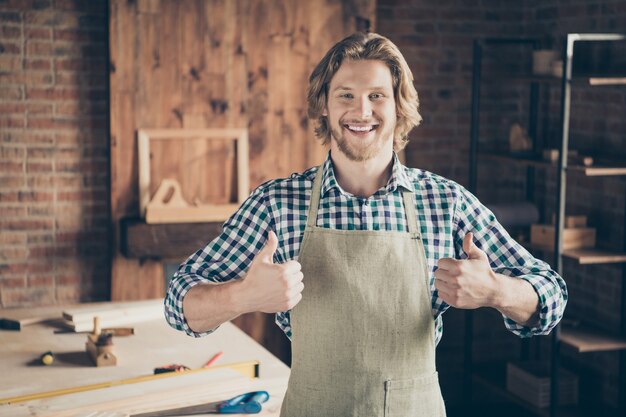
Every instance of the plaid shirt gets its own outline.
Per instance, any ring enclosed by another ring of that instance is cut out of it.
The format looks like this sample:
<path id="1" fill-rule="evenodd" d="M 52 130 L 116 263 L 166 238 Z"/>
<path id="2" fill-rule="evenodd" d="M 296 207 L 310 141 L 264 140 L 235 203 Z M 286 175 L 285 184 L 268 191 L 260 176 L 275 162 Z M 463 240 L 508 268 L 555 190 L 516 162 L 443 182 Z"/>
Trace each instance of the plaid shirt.
<path id="1" fill-rule="evenodd" d="M 460 259 L 468 258 L 461 247 L 466 232 L 473 231 L 475 244 L 487 253 L 492 268 L 495 272 L 528 280 L 539 296 L 540 306 L 539 322 L 536 327 L 524 327 L 504 316 L 504 323 L 509 330 L 522 337 L 546 334 L 561 320 L 567 300 L 567 290 L 564 280 L 544 262 L 537 259 L 510 237 L 491 212 L 470 193 L 457 183 L 426 171 L 404 167 L 394 154 L 392 174 L 387 184 L 369 198 L 356 197 L 342 190 L 335 177 L 329 153 L 322 167 L 323 182 L 316 226 L 344 230 L 371 230 L 408 231 L 401 189 L 406 189 L 414 193 L 419 226 L 429 267 L 433 317 L 436 321 L 436 342 L 441 339 L 443 329 L 441 315 L 449 306 L 437 294 L 434 274 L 439 259 L 445 257 Z M 187 259 L 173 276 L 165 300 L 165 312 L 167 320 L 171 326 L 197 338 L 212 332 L 196 333 L 190 329 L 183 315 L 182 302 L 187 291 L 195 285 L 204 282 L 223 282 L 244 277 L 254 257 L 265 244 L 268 231 L 273 230 L 280 241 L 273 262 L 280 263 L 298 259 L 307 217 L 313 180 L 319 169 L 315 166 L 302 173 L 293 174 L 288 178 L 268 181 L 257 188 L 242 205 L 225 223 L 221 234 Z M 290 312 L 276 313 L 276 324 L 291 338 Z"/>

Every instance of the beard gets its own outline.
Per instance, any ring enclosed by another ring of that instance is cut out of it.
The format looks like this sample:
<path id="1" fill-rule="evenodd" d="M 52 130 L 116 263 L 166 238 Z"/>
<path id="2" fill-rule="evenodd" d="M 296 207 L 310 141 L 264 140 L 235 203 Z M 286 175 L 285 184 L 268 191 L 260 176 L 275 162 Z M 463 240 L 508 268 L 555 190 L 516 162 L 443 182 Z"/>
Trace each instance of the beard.
<path id="1" fill-rule="evenodd" d="M 344 122 L 339 122 L 339 131 L 331 126 L 330 129 L 332 137 L 335 139 L 338 148 L 350 161 L 360 162 L 369 160 L 377 156 L 388 142 L 393 140 L 393 132 L 388 132 L 386 128 L 381 124 L 365 138 L 360 138 L 345 131 Z"/>

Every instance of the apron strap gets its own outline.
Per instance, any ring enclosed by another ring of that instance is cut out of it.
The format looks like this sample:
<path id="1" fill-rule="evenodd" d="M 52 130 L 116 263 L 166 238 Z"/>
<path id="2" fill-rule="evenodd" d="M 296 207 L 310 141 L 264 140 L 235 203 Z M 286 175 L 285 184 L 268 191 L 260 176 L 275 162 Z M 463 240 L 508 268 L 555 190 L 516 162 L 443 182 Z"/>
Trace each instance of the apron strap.
<path id="1" fill-rule="evenodd" d="M 408 228 L 410 233 L 418 233 L 416 208 L 415 205 L 414 200 L 412 197 L 413 193 L 406 190 L 402 191 L 403 196 L 405 212 L 406 218 L 407 216 Z"/>
<path id="2" fill-rule="evenodd" d="M 317 170 L 312 189 L 310 200 L 310 205 L 307 218 L 307 227 L 315 227 L 321 194 L 321 188 L 323 176 L 323 165 L 320 165 Z M 419 234 L 417 224 L 417 217 L 416 210 L 412 193 L 406 190 L 402 190 L 405 212 L 407 219 L 409 232 Z"/>
<path id="3" fill-rule="evenodd" d="M 323 175 L 323 165 L 320 165 L 317 170 L 312 189 L 310 201 L 310 206 L 307 219 L 307 227 L 315 227 L 316 223 L 321 191 L 321 187 Z"/>

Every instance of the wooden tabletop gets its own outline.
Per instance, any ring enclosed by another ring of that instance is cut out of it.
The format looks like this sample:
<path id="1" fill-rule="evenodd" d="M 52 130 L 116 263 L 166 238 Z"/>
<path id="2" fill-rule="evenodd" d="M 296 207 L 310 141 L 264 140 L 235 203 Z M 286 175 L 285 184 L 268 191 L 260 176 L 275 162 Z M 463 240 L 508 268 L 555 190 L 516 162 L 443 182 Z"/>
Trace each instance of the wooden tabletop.
<path id="1" fill-rule="evenodd" d="M 85 351 L 86 334 L 69 333 L 54 334 L 55 326 L 43 323 L 26 326 L 20 331 L 0 330 L 0 363 L 2 370 L 0 381 L 0 403 L 7 398 L 60 389 L 151 375 L 155 367 L 171 364 L 182 364 L 193 369 L 201 368 L 216 352 L 224 352 L 214 366 L 258 360 L 260 364 L 260 378 L 239 388 L 237 383 L 230 384 L 233 396 L 251 389 L 267 389 L 272 394 L 270 412 L 261 414 L 278 416 L 278 408 L 284 392 L 289 374 L 289 368 L 231 323 L 225 323 L 211 335 L 201 338 L 193 338 L 169 327 L 163 319 L 134 324 L 135 334 L 127 337 L 114 337 L 114 352 L 117 358 L 117 366 L 94 367 Z M 37 412 L 37 404 L 46 402 L 38 400 L 18 405 L 0 405 L 0 415 L 18 415 L 17 410 L 28 408 L 24 415 L 45 415 Z M 55 352 L 55 362 L 49 366 L 40 365 L 38 359 L 42 353 L 48 351 Z M 96 398 L 103 396 L 101 392 L 93 391 L 80 397 L 81 402 L 87 397 Z M 223 396 L 231 393 L 227 390 L 218 392 Z"/>

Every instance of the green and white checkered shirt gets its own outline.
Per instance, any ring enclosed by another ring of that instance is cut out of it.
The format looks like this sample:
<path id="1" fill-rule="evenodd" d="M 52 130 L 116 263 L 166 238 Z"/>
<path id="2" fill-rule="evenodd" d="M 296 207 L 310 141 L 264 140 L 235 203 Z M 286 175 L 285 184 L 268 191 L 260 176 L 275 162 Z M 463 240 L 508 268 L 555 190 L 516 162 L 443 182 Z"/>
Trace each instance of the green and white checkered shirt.
<path id="1" fill-rule="evenodd" d="M 211 333 L 196 333 L 190 329 L 183 315 L 182 302 L 187 291 L 195 285 L 204 282 L 225 282 L 245 276 L 255 256 L 265 244 L 269 229 L 277 234 L 279 242 L 274 261 L 280 263 L 298 259 L 307 217 L 313 181 L 318 173 L 324 176 L 316 226 L 333 229 L 408 231 L 401 190 L 406 189 L 414 193 L 419 226 L 429 267 L 433 317 L 436 321 L 436 339 L 438 344 L 443 332 L 441 315 L 449 306 L 439 297 L 436 289 L 434 272 L 440 258 L 449 257 L 459 259 L 467 258 L 461 245 L 466 232 L 473 232 L 475 244 L 487 254 L 494 272 L 527 280 L 534 288 L 540 299 L 540 318 L 537 327 L 524 327 L 504 316 L 504 323 L 509 330 L 522 337 L 546 334 L 561 320 L 567 300 L 567 290 L 564 280 L 544 262 L 535 258 L 525 249 L 510 237 L 491 212 L 463 187 L 452 181 L 426 171 L 403 166 L 395 154 L 391 178 L 386 185 L 369 198 L 357 197 L 342 190 L 336 180 L 329 152 L 320 172 L 317 166 L 304 172 L 293 174 L 288 178 L 269 181 L 256 188 L 245 202 L 224 224 L 222 233 L 183 262 L 171 280 L 165 301 L 165 314 L 170 326 L 197 337 Z M 276 323 L 291 338 L 290 311 L 276 313 Z"/>

